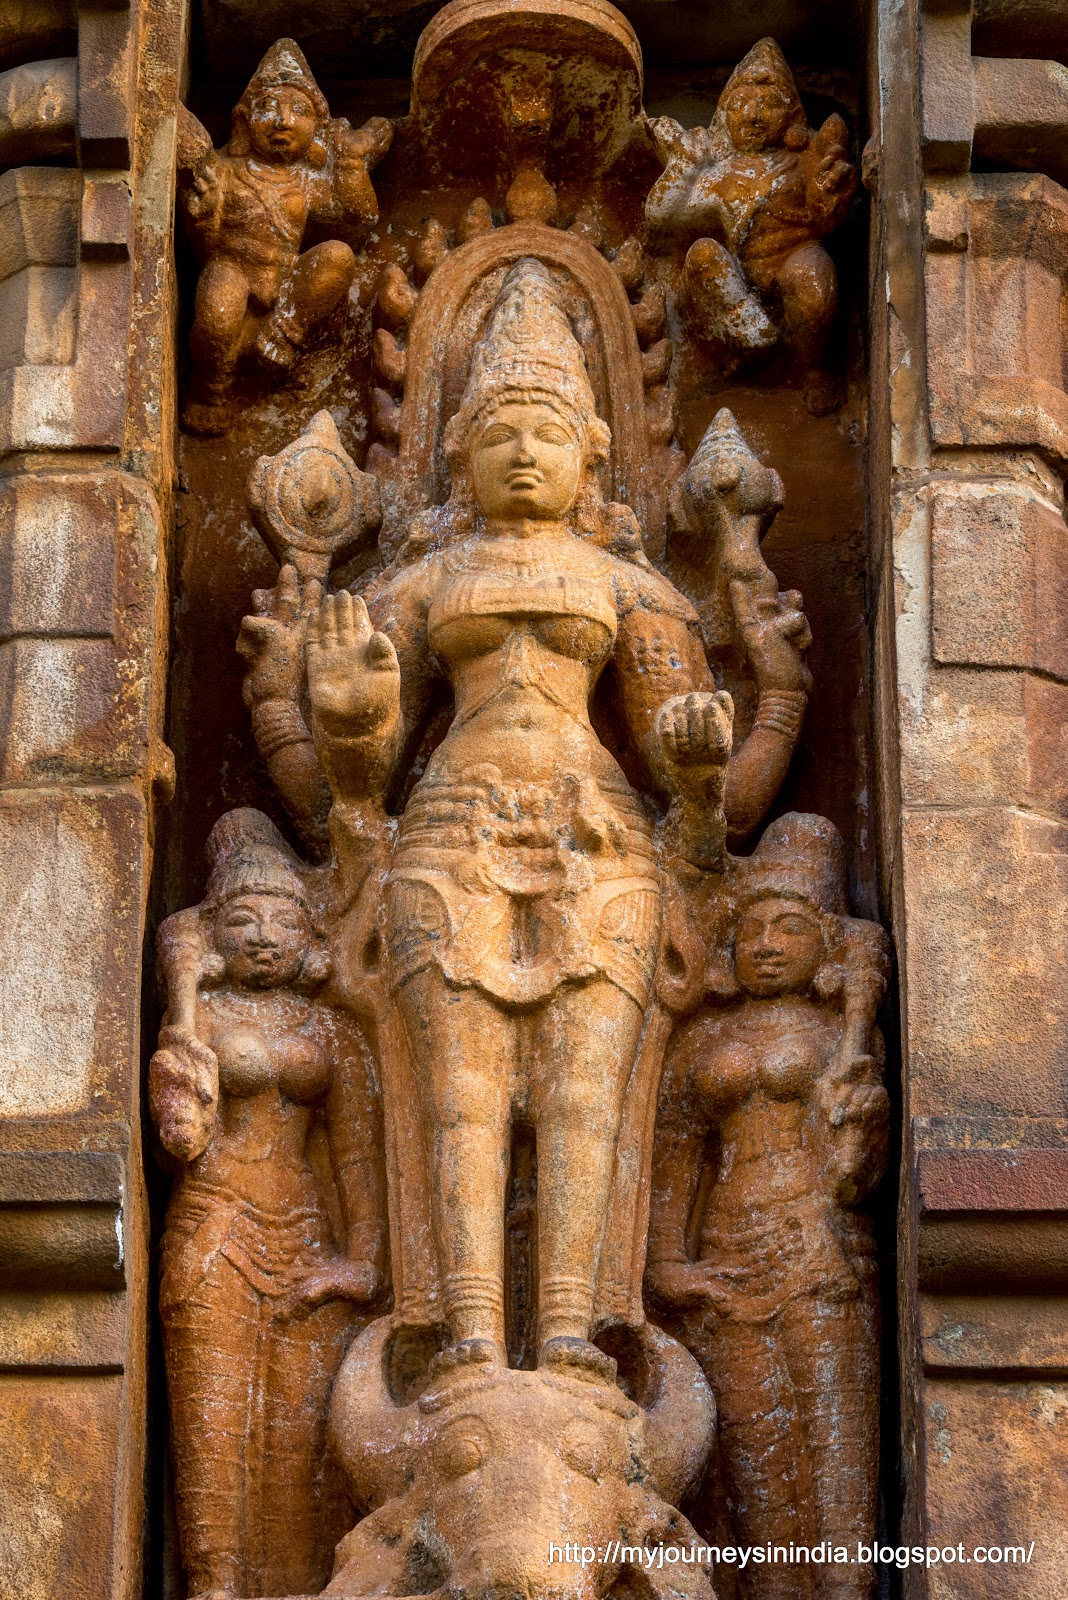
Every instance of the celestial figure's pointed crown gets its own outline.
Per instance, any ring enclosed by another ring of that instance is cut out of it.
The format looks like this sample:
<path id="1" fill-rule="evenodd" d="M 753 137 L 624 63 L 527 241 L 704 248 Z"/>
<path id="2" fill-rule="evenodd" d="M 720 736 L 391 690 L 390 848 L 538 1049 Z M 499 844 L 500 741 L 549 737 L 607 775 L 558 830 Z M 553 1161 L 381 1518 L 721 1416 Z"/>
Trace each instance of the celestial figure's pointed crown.
<path id="1" fill-rule="evenodd" d="M 247 112 L 256 96 L 266 90 L 274 88 L 290 87 L 299 89 L 311 99 L 320 122 L 330 117 L 328 105 L 298 44 L 290 38 L 282 38 L 275 42 L 263 56 L 241 98 L 239 107 Z"/>
<path id="2" fill-rule="evenodd" d="M 460 405 L 447 430 L 446 443 L 450 451 L 460 447 L 489 405 L 506 400 L 538 399 L 556 406 L 587 435 L 606 429 L 596 416 L 596 405 L 582 350 L 572 330 L 556 284 L 544 264 L 533 258 L 523 258 L 510 269 L 501 286 L 483 334 L 475 348 L 467 385 Z"/>
<path id="3" fill-rule="evenodd" d="M 837 915 L 848 914 L 844 845 L 838 830 L 828 819 L 814 814 L 787 813 L 768 826 L 751 856 L 740 863 L 735 883 L 736 899 L 740 905 L 771 896 L 802 900 L 816 910 Z"/>
<path id="4" fill-rule="evenodd" d="M 797 122 L 803 127 L 807 126 L 807 120 L 793 74 L 782 51 L 774 39 L 766 36 L 756 43 L 732 72 L 720 96 L 719 106 L 723 105 L 734 89 L 747 84 L 772 84 L 778 88 L 790 110 L 791 122 Z"/>

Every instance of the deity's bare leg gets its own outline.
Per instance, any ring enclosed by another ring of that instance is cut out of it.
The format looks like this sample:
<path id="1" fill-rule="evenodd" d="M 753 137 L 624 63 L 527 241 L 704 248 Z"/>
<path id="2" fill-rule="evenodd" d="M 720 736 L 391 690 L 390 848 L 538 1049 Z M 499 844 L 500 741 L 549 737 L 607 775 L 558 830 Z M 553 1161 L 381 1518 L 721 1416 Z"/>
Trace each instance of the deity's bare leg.
<path id="1" fill-rule="evenodd" d="M 624 1094 L 634 1062 L 642 1026 L 642 1010 L 632 998 L 605 978 L 562 989 L 532 1020 L 527 1052 L 537 1147 L 539 1271 L 538 1286 L 538 1345 L 559 1337 L 589 1338 L 598 1266 L 616 1158 Z"/>
<path id="2" fill-rule="evenodd" d="M 787 341 L 802 362 L 813 368 L 819 364 L 837 305 L 837 274 L 831 258 L 820 243 L 813 242 L 792 251 L 779 270 L 778 281 L 782 298 L 783 318 Z"/>
<path id="3" fill-rule="evenodd" d="M 197 285 L 194 322 L 190 337 L 190 348 L 195 370 L 201 375 L 205 390 L 214 401 L 220 402 L 231 380 L 240 353 L 248 309 L 249 285 L 245 275 L 237 265 L 225 259 L 213 259 L 204 267 Z"/>
<path id="4" fill-rule="evenodd" d="M 685 261 L 683 276 L 690 319 L 700 338 L 719 340 L 743 350 L 769 349 L 776 341 L 776 331 L 759 300 L 753 293 L 733 256 L 716 240 L 702 237 L 690 248 Z"/>
<path id="5" fill-rule="evenodd" d="M 356 262 L 351 248 L 341 241 L 327 240 L 306 251 L 298 258 L 281 291 L 278 302 L 257 338 L 256 347 L 260 356 L 281 369 L 289 366 L 310 330 L 336 307 L 347 293 L 355 274 Z"/>
<path id="6" fill-rule="evenodd" d="M 445 1310 L 454 1341 L 489 1339 L 503 1355 L 505 1344 L 503 1263 L 505 1198 L 510 1159 L 510 1096 L 515 1067 L 516 1039 L 514 1019 L 479 990 L 451 988 L 436 968 L 429 968 L 404 981 L 397 996 L 411 1046 L 429 1136 L 434 1222 L 443 1257 Z"/>

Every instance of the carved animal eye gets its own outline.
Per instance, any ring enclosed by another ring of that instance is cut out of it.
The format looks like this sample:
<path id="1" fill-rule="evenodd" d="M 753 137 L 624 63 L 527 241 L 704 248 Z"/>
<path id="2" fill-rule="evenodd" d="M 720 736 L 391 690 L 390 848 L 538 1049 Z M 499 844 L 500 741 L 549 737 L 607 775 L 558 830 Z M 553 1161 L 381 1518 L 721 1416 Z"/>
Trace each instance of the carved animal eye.
<path id="1" fill-rule="evenodd" d="M 435 1443 L 433 1451 L 434 1465 L 446 1477 L 459 1477 L 476 1470 L 484 1464 L 489 1454 L 489 1442 L 484 1430 L 478 1424 L 466 1419 L 446 1429 Z"/>
<path id="2" fill-rule="evenodd" d="M 598 1443 L 592 1439 L 580 1435 L 565 1439 L 562 1443 L 560 1453 L 564 1462 L 580 1473 L 596 1481 L 600 1477 L 602 1470 L 601 1452 Z"/>

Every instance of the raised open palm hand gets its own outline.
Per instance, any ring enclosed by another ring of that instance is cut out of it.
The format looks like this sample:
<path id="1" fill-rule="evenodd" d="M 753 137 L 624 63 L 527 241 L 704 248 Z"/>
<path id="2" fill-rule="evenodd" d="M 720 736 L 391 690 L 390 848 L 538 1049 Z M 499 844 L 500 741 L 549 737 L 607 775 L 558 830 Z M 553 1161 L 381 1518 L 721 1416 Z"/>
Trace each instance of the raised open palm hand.
<path id="1" fill-rule="evenodd" d="M 314 714 L 328 731 L 337 736 L 357 737 L 370 734 L 395 721 L 399 713 L 400 676 L 395 649 L 386 635 L 373 629 L 363 598 L 344 591 L 324 597 L 308 624 L 306 658 L 309 694 Z"/>

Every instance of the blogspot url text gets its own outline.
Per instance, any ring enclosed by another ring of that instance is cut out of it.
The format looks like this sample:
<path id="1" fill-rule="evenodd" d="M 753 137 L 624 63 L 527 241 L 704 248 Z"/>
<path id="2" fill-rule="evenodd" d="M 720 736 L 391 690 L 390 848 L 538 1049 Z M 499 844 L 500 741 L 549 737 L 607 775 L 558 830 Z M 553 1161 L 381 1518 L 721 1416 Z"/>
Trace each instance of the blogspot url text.
<path id="1" fill-rule="evenodd" d="M 921 1545 L 901 1546 L 877 1543 L 847 1546 L 824 1543 L 812 1546 L 774 1545 L 743 1546 L 691 1544 L 630 1545 L 617 1540 L 602 1548 L 575 1543 L 549 1544 L 549 1561 L 581 1566 L 629 1564 L 651 1570 L 676 1565 L 734 1565 L 741 1569 L 749 1565 L 829 1565 L 852 1564 L 893 1566 L 898 1568 L 977 1564 L 981 1565 L 1030 1564 L 1035 1546 L 1033 1539 L 1028 1545 L 983 1545 L 966 1547 L 963 1541 L 955 1545 Z"/>

